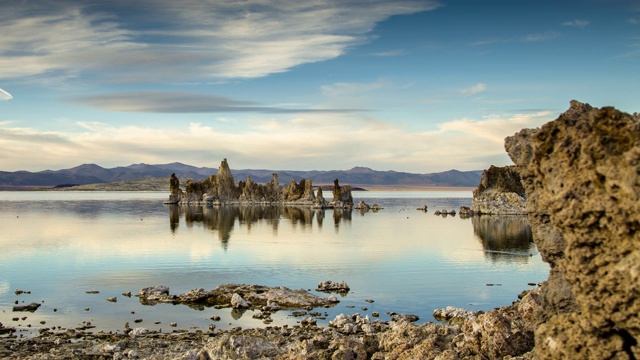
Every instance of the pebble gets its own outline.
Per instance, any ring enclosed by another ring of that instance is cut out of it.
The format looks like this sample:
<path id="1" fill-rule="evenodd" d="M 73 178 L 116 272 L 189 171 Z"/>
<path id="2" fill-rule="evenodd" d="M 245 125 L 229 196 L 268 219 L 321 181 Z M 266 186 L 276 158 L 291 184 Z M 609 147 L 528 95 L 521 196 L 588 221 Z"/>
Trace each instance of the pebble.
<path id="1" fill-rule="evenodd" d="M 111 297 L 106 299 L 108 300 L 106 301 L 113 302 L 117 302 L 117 297 Z"/>

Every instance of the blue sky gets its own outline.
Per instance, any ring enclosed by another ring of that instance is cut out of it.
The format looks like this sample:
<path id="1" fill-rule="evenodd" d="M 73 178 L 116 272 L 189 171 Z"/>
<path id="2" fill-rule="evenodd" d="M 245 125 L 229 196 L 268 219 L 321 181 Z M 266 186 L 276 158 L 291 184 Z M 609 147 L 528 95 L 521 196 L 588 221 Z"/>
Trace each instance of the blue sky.
<path id="1" fill-rule="evenodd" d="M 503 139 L 525 127 L 538 127 L 567 109 L 572 99 L 631 112 L 640 111 L 640 2 L 636 0 L 475 1 L 347 0 L 302 2 L 296 0 L 198 1 L 194 0 L 34 1 L 25 0 L 0 3 L 0 164 L 3 171 L 59 169 L 92 162 L 108 168 L 136 163 L 182 162 L 193 165 L 217 167 L 223 157 L 235 168 L 311 170 L 349 169 L 354 166 L 421 173 L 449 170 L 474 170 L 511 163 L 503 150 Z"/>

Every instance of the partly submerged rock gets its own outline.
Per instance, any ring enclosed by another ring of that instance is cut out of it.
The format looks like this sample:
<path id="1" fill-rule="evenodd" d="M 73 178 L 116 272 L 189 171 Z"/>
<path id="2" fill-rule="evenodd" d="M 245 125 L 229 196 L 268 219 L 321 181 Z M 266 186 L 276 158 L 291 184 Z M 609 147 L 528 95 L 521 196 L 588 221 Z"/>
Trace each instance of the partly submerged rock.
<path id="1" fill-rule="evenodd" d="M 340 283 L 328 280 L 326 281 L 320 282 L 317 287 L 316 291 L 326 292 L 330 292 L 347 293 L 350 291 L 350 287 L 347 285 L 345 281 L 341 281 Z"/>
<path id="2" fill-rule="evenodd" d="M 522 214 L 526 214 L 526 197 L 524 189 L 520 181 L 520 176 L 516 167 L 512 166 L 498 167 L 492 166 L 483 172 L 480 184 L 473 192 L 472 206 L 471 207 L 474 213 L 503 215 Z"/>
<path id="3" fill-rule="evenodd" d="M 169 295 L 168 292 L 161 295 L 152 294 L 146 295 L 141 292 L 138 296 L 142 304 L 153 305 L 157 303 L 164 303 L 181 304 L 203 306 L 232 306 L 232 301 L 235 295 L 250 303 L 250 307 L 261 307 L 275 304 L 283 309 L 297 309 L 299 308 L 329 306 L 340 301 L 336 299 L 321 297 L 310 293 L 304 289 L 293 290 L 283 286 L 276 287 L 272 287 L 260 285 L 236 284 L 221 285 L 214 289 L 207 291 L 201 288 L 192 290 L 186 293 L 178 295 Z"/>
<path id="4" fill-rule="evenodd" d="M 42 305 L 39 303 L 32 302 L 32 303 L 25 305 L 19 305 L 13 306 L 13 311 L 16 312 L 24 312 L 22 311 L 30 312 L 34 312 Z"/>

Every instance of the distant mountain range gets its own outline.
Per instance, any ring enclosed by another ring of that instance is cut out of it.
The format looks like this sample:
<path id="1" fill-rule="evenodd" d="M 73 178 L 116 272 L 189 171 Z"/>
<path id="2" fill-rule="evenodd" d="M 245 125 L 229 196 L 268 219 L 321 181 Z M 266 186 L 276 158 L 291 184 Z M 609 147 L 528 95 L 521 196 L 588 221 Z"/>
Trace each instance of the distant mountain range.
<path id="1" fill-rule="evenodd" d="M 37 172 L 20 171 L 12 172 L 6 172 L 0 171 L 0 188 L 27 187 L 49 187 L 72 184 L 79 185 L 106 183 L 135 180 L 147 178 L 169 177 L 173 172 L 183 181 L 190 178 L 197 180 L 202 179 L 218 172 L 216 168 L 197 167 L 176 162 L 177 163 L 151 165 L 147 164 L 135 164 L 124 167 L 104 168 L 95 164 L 84 164 L 73 168 L 53 171 L 49 170 Z M 259 183 L 270 181 L 273 173 L 277 173 L 280 184 L 286 184 L 293 179 L 297 181 L 303 178 L 312 180 L 315 185 L 332 184 L 335 179 L 339 179 L 341 184 L 392 186 L 476 187 L 480 182 L 482 171 L 462 171 L 452 170 L 436 173 L 424 174 L 390 171 L 378 171 L 365 167 L 355 167 L 349 170 L 312 171 L 258 170 L 245 169 L 241 170 L 231 170 L 235 180 L 246 180 L 247 176 L 251 176 L 252 180 Z"/>

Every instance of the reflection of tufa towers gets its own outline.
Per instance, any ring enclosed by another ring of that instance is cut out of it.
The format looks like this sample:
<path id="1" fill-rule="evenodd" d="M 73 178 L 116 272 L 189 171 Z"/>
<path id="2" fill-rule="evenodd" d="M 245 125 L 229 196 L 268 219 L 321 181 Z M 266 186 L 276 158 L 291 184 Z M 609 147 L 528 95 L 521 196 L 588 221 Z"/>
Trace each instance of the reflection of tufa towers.
<path id="1" fill-rule="evenodd" d="M 535 247 L 532 236 L 531 228 L 527 216 L 495 216 L 486 215 L 482 216 L 473 216 L 472 221 L 474 229 L 474 233 L 478 236 L 482 244 L 486 257 L 495 262 L 506 261 L 527 262 Z"/>
<path id="2" fill-rule="evenodd" d="M 174 204 L 223 205 L 227 204 L 260 205 L 272 204 L 293 205 L 308 205 L 318 208 L 350 208 L 354 205 L 351 193 L 351 186 L 340 186 L 337 178 L 334 182 L 333 193 L 333 200 L 329 203 L 324 199 L 321 188 L 314 194 L 312 181 L 308 179 L 301 179 L 299 183 L 294 179 L 285 186 L 280 186 L 277 173 L 272 174 L 272 180 L 264 184 L 257 184 L 248 176 L 246 182 L 240 181 L 236 184 L 226 158 L 221 163 L 216 175 L 212 175 L 205 179 L 198 181 L 190 179 L 186 181 L 184 192 L 180 187 L 180 183 L 175 173 L 170 176 L 170 193 L 169 198 L 165 203 Z"/>
<path id="3" fill-rule="evenodd" d="M 170 203 L 169 210 L 170 227 L 172 232 L 179 231 L 180 221 L 183 216 L 187 227 L 192 227 L 196 225 L 202 225 L 217 234 L 222 246 L 226 249 L 237 220 L 240 226 L 245 226 L 249 229 L 255 224 L 261 222 L 268 224 L 273 228 L 273 232 L 277 233 L 282 219 L 288 219 L 291 226 L 315 227 L 322 228 L 326 210 L 305 206 L 285 206 L 263 205 L 243 206 L 245 205 L 213 206 L 186 204 L 182 206 Z M 334 209 L 334 225 L 337 230 L 341 222 L 350 222 L 352 209 Z"/>

